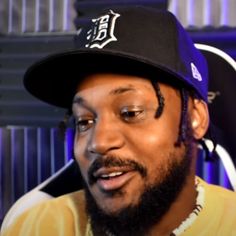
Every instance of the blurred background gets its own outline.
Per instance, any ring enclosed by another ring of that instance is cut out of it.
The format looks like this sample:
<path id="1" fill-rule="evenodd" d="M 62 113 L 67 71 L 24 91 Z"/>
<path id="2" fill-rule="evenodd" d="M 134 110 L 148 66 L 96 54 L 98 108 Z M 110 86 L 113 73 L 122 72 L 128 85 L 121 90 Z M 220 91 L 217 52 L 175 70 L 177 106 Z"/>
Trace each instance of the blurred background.
<path id="1" fill-rule="evenodd" d="M 57 126 L 63 117 L 66 111 L 49 105 L 39 101 L 30 95 L 23 87 L 23 76 L 27 67 L 37 60 L 51 53 L 61 51 L 73 47 L 73 41 L 76 31 L 84 25 L 90 15 L 99 8 L 104 8 L 116 5 L 142 5 L 159 9 L 167 9 L 176 15 L 189 33 L 195 43 L 202 43 L 217 47 L 227 53 L 235 60 L 236 56 L 236 0 L 230 0 L 109 0 L 0 0 L 0 7 L 0 224 L 8 209 L 18 198 L 54 173 L 72 158 L 73 130 L 67 129 L 65 141 L 58 136 L 58 130 Z M 217 126 L 224 137 L 224 147 L 236 164 L 236 109 L 234 104 L 236 97 L 236 78 L 229 80 L 223 70 L 217 83 L 218 89 L 210 91 L 210 108 L 213 112 L 217 112 Z M 223 167 L 219 161 L 211 163 L 204 161 L 204 157 L 200 157 L 198 165 L 198 174 L 209 182 L 232 188 Z M 215 108 L 211 108 L 213 102 Z"/>

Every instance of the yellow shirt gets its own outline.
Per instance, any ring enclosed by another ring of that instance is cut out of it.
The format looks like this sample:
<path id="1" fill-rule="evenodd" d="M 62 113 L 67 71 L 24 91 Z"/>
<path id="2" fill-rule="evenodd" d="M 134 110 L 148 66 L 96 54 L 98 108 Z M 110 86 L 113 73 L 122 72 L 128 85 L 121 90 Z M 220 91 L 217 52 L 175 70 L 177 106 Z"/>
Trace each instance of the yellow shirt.
<path id="1" fill-rule="evenodd" d="M 4 232 L 2 236 L 92 236 L 91 230 L 88 218 L 85 212 L 85 206 L 84 191 L 79 191 L 65 195 L 43 203 L 36 206 L 19 216 L 10 228 Z M 205 188 L 205 201 L 203 209 L 195 221 L 181 236 L 236 236 L 236 193 L 217 186 L 207 184 L 202 180 L 200 180 L 200 184 Z"/>

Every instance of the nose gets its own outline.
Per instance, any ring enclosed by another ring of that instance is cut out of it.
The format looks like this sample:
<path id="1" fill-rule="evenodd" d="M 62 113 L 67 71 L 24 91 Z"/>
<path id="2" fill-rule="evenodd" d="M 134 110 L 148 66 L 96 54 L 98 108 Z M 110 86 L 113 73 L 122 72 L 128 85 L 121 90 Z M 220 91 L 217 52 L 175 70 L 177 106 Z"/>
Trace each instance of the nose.
<path id="1" fill-rule="evenodd" d="M 118 123 L 110 120 L 112 119 L 103 119 L 105 118 L 96 120 L 95 126 L 93 127 L 89 141 L 88 145 L 88 149 L 89 153 L 93 153 L 103 155 L 109 154 L 108 153 L 113 150 L 120 149 L 124 144 L 124 138 L 122 134 L 122 131 L 117 124 Z"/>

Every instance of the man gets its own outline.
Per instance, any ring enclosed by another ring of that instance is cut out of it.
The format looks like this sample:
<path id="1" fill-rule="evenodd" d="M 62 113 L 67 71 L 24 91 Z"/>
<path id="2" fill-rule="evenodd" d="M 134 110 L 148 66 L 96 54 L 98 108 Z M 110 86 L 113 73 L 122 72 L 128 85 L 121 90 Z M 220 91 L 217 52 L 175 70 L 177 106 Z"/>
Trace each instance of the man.
<path id="1" fill-rule="evenodd" d="M 65 195 L 37 206 L 21 215 L 3 235 L 123 235 L 236 235 L 236 194 L 220 187 L 209 185 L 195 175 L 198 144 L 207 132 L 209 121 L 207 102 L 207 66 L 204 58 L 194 45 L 182 27 L 171 13 L 140 7 L 111 8 L 97 15 L 76 37 L 76 49 L 51 56 L 35 64 L 25 74 L 25 86 L 34 95 L 40 99 L 54 105 L 67 108 L 72 111 L 75 123 L 74 155 L 84 180 L 84 190 Z"/>

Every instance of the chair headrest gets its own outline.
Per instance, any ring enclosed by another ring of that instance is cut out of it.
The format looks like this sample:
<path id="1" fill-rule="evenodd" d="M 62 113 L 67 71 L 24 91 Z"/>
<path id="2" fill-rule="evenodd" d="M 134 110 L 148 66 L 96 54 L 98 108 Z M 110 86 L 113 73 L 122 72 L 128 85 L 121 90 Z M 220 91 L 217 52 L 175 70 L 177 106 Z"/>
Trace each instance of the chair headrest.
<path id="1" fill-rule="evenodd" d="M 208 100 L 211 123 L 213 127 L 213 135 L 215 135 L 218 143 L 225 148 L 233 159 L 234 163 L 236 164 L 236 109 L 234 102 L 236 101 L 236 63 L 234 59 L 226 53 L 219 49 L 214 47 L 202 44 L 195 44 L 196 47 L 201 50 L 203 54 L 207 60 L 209 71 L 209 85 Z"/>

